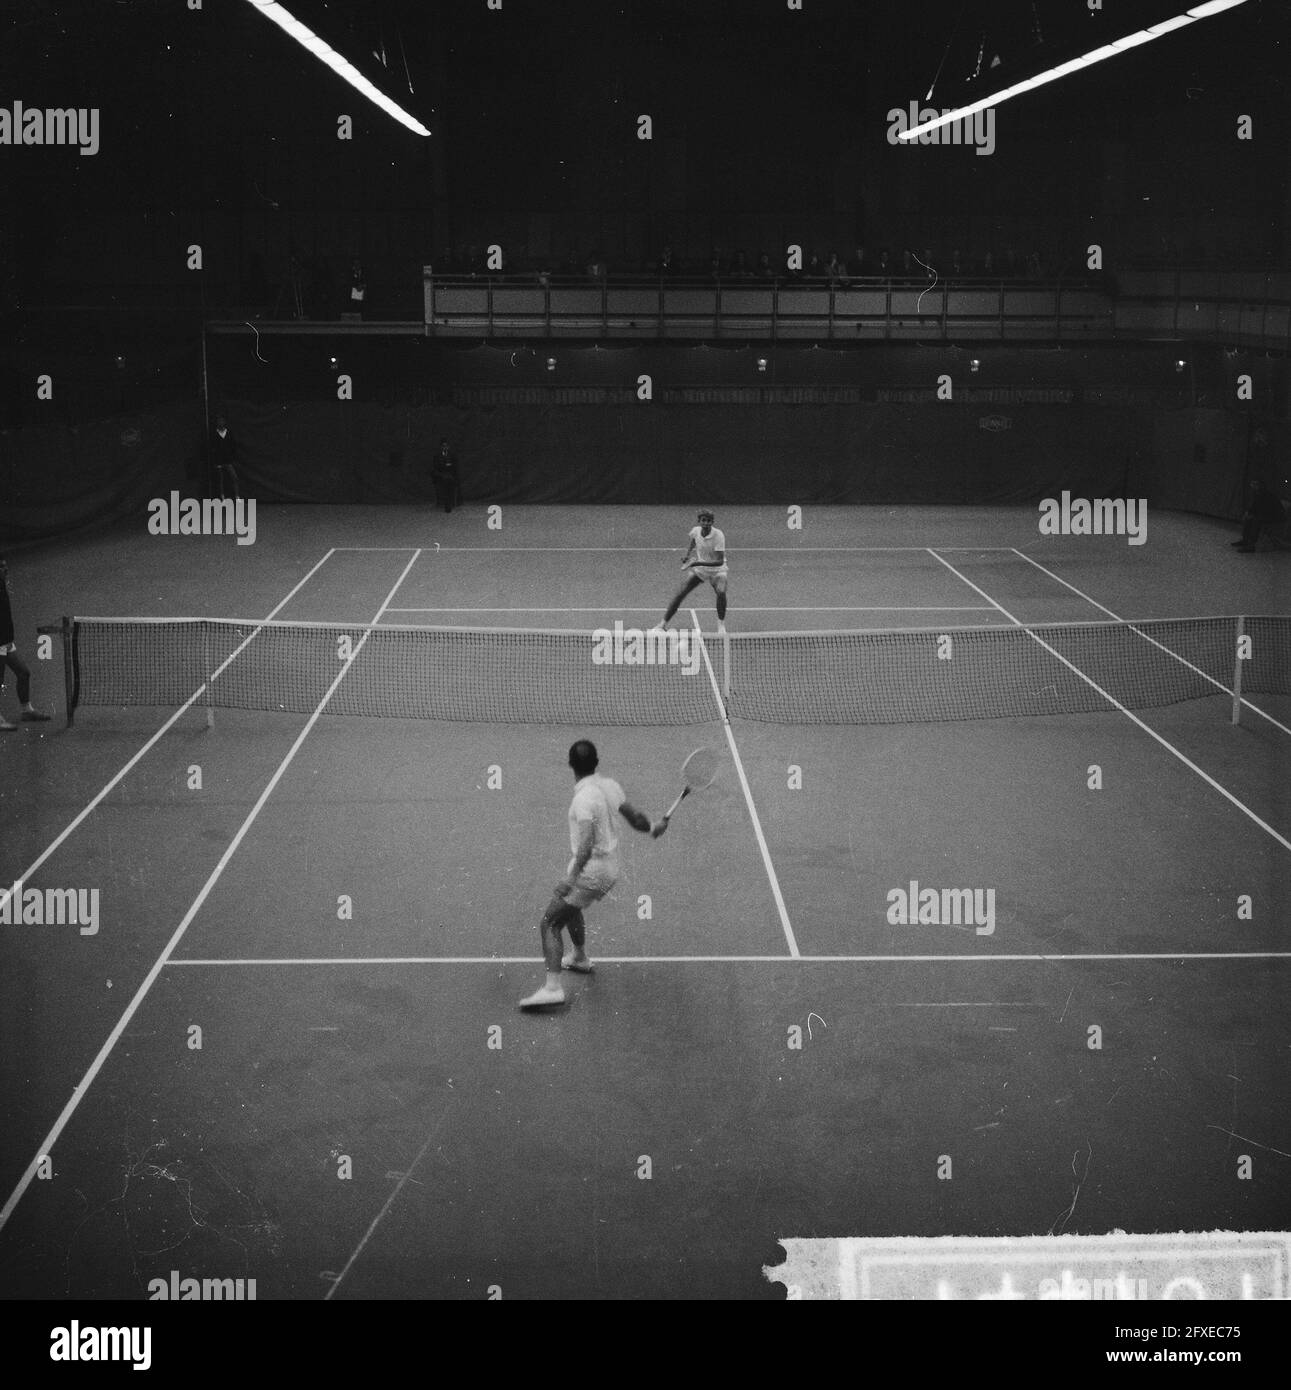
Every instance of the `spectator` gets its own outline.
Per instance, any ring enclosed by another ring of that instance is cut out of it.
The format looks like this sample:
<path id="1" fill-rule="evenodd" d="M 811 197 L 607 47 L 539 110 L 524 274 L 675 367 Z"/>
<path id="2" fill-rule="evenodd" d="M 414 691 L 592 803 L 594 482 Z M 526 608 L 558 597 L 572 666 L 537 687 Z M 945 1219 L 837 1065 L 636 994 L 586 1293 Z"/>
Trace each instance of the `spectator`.
<path id="1" fill-rule="evenodd" d="M 915 266 L 913 254 L 909 248 L 905 248 L 902 253 L 902 273 L 906 278 L 910 278 L 914 275 Z"/>
<path id="2" fill-rule="evenodd" d="M 1262 533 L 1280 531 L 1285 517 L 1283 504 L 1275 493 L 1257 478 L 1250 483 L 1251 500 L 1242 518 L 1243 528 L 1241 539 L 1230 543 L 1242 553 L 1254 553 Z"/>
<path id="3" fill-rule="evenodd" d="M 824 267 L 824 273 L 833 287 L 846 282 L 846 266 L 840 261 L 837 251 L 831 251 L 829 258 Z"/>
<path id="4" fill-rule="evenodd" d="M 460 504 L 460 478 L 456 456 L 446 438 L 442 438 L 437 452 L 432 460 L 431 476 L 436 496 L 436 503 L 446 514 L 451 512 L 454 506 Z"/>
<path id="5" fill-rule="evenodd" d="M 1027 278 L 1037 280 L 1043 278 L 1044 272 L 1041 256 L 1039 250 L 1033 250 L 1027 258 L 1026 271 Z"/>
<path id="6" fill-rule="evenodd" d="M 885 247 L 880 250 L 876 273 L 883 278 L 889 277 L 893 272 L 890 253 L 888 248 Z"/>
<path id="7" fill-rule="evenodd" d="M 962 276 L 965 272 L 965 267 L 962 252 L 957 246 L 952 252 L 950 270 L 950 274 L 956 277 Z"/>
<path id="8" fill-rule="evenodd" d="M 676 272 L 673 249 L 670 244 L 664 247 L 659 258 L 657 269 L 660 276 L 670 276 Z"/>
<path id="9" fill-rule="evenodd" d="M 711 278 L 715 281 L 720 281 L 722 277 L 721 266 L 721 257 L 719 249 L 714 249 L 710 259 L 709 268 Z"/>
<path id="10" fill-rule="evenodd" d="M 273 312 L 273 318 L 281 317 L 284 301 L 287 301 L 292 319 L 304 318 L 304 298 L 307 282 L 308 267 L 303 252 L 293 240 L 289 244 L 287 263 L 287 276 L 280 285 Z"/>
<path id="11" fill-rule="evenodd" d="M 817 279 L 823 279 L 825 275 L 825 267 L 818 253 L 812 252 L 804 273 L 808 278 Z"/>
<path id="12" fill-rule="evenodd" d="M 732 279 L 746 279 L 751 278 L 752 273 L 748 265 L 746 254 L 742 249 L 735 252 L 730 264 L 728 273 Z"/>
<path id="13" fill-rule="evenodd" d="M 352 264 L 348 297 L 347 310 L 349 314 L 362 318 L 364 302 L 366 297 L 366 285 L 360 261 L 356 258 Z"/>
<path id="14" fill-rule="evenodd" d="M 229 429 L 227 421 L 223 414 L 216 414 L 211 441 L 211 460 L 214 476 L 213 491 L 217 491 L 221 499 L 226 499 L 230 494 L 235 501 L 240 498 L 239 482 L 235 468 L 236 442 Z"/>
<path id="15" fill-rule="evenodd" d="M 589 279 L 602 283 L 607 277 L 607 266 L 598 250 L 593 250 L 588 259 L 585 269 Z"/>
<path id="16" fill-rule="evenodd" d="M 771 263 L 768 253 L 762 252 L 759 256 L 756 272 L 757 278 L 768 279 L 774 279 L 776 275 L 775 270 Z"/>
<path id="17" fill-rule="evenodd" d="M 995 262 L 992 250 L 988 249 L 984 255 L 982 263 L 982 274 L 989 277 L 995 275 Z"/>
<path id="18" fill-rule="evenodd" d="M 854 257 L 851 264 L 852 273 L 858 278 L 862 278 L 872 273 L 866 255 L 866 247 L 862 244 L 858 244 L 855 248 Z"/>

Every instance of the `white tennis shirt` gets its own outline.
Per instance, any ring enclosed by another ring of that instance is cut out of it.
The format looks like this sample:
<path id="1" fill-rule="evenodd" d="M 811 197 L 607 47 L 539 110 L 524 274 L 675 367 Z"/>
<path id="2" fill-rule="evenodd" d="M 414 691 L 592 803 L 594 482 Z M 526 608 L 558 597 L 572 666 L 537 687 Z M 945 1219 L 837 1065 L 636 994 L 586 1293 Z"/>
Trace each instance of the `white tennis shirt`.
<path id="1" fill-rule="evenodd" d="M 725 540 L 723 532 L 715 527 L 711 528 L 707 537 L 703 535 L 700 526 L 695 526 L 689 531 L 695 547 L 695 560 L 703 564 L 719 564 L 718 556 L 725 553 Z"/>
<path id="2" fill-rule="evenodd" d="M 625 793 L 619 784 L 612 779 L 594 773 L 577 781 L 569 812 L 571 852 L 577 853 L 583 823 L 590 823 L 593 828 L 592 858 L 610 858 L 616 853 L 619 842 L 615 827 L 615 818 L 625 799 Z"/>

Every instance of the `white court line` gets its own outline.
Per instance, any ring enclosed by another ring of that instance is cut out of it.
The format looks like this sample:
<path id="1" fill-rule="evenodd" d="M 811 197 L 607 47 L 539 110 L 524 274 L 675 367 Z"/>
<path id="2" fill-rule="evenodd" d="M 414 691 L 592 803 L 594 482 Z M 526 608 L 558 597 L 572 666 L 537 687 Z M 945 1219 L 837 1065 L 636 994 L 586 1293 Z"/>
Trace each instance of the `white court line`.
<path id="1" fill-rule="evenodd" d="M 205 691 L 208 685 L 204 682 L 144 744 L 30 865 L 18 876 L 18 881 L 27 880 L 57 849 L 120 782 L 172 727 Z M 268 624 L 335 552 L 335 548 L 328 551 L 270 612 L 265 619 L 256 621 Z M 219 675 L 245 648 L 258 634 L 261 628 L 257 627 L 234 651 L 212 675 L 211 680 Z"/>
<path id="2" fill-rule="evenodd" d="M 709 657 L 696 610 L 692 607 L 690 611 L 725 733 L 743 791 L 760 852 L 769 881 L 791 957 L 796 958 L 800 954 L 777 877 L 730 724 L 724 701 Z"/>
<path id="3" fill-rule="evenodd" d="M 386 611 L 393 613 L 582 613 L 656 612 L 658 604 L 649 606 L 609 605 L 574 607 L 393 607 Z M 947 605 L 925 606 L 846 606 L 840 605 L 807 607 L 773 606 L 755 607 L 740 605 L 739 611 L 743 613 L 777 612 L 800 613 L 825 612 L 982 612 L 995 610 L 986 605 L 961 606 Z"/>
<path id="4" fill-rule="evenodd" d="M 1283 836 L 1172 744 L 1107 692 L 1054 648 L 1039 637 L 947 561 L 930 548 L 929 553 L 976 592 L 996 606 L 1008 620 L 1024 630 L 1036 642 L 1048 651 L 1111 704 L 1201 778 L 1286 849 L 1291 850 L 1291 842 Z"/>
<path id="5" fill-rule="evenodd" d="M 895 956 L 817 955 L 800 958 L 806 961 L 834 963 L 861 962 L 932 963 L 942 961 L 961 963 L 994 962 L 1071 962 L 1168 960 L 1173 961 L 1263 959 L 1291 959 L 1291 952 L 1252 952 L 1077 953 L 1029 954 Z"/>
<path id="6" fill-rule="evenodd" d="M 275 788 L 363 648 L 369 634 L 364 633 L 267 784 L 132 999 L 71 1096 L 0 1213 L 0 1230 L 4 1226 L 33 1179 L 43 1156 L 48 1155 L 158 976 Z M 415 563 L 420 552 L 415 552 L 378 611 L 378 619 Z"/>
<path id="7" fill-rule="evenodd" d="M 1234 691 L 1146 633 L 1129 622 L 1130 630 L 1194 672 L 1228 696 L 1233 697 Z M 1119 623 L 1127 621 L 1108 608 L 1024 553 L 1015 548 L 1014 553 Z M 1284 733 L 1291 734 L 1291 729 L 1255 704 L 1244 697 L 1239 697 L 1241 704 L 1264 718 Z"/>
<path id="8" fill-rule="evenodd" d="M 461 546 L 439 545 L 436 553 L 669 553 L 680 554 L 684 548 L 679 545 L 667 546 Z M 903 546 L 744 546 L 731 548 L 728 554 L 756 553 L 843 552 L 847 553 L 890 552 L 925 553 L 930 547 L 915 545 Z M 1014 549 L 1008 546 L 939 546 L 938 549 L 950 552 L 1007 552 Z M 337 546 L 336 551 L 410 551 L 415 547 Z"/>
<path id="9" fill-rule="evenodd" d="M 534 966 L 534 956 L 429 957 L 335 957 L 313 958 L 176 958 L 166 962 L 169 967 L 188 966 L 216 967 L 229 966 L 276 966 L 280 967 L 341 965 L 348 966 L 381 965 L 513 965 Z M 594 959 L 595 964 L 718 962 L 790 962 L 800 958 L 787 955 L 720 955 L 638 956 L 618 957 L 597 955 Z"/>
<path id="10" fill-rule="evenodd" d="M 1159 960 L 1182 961 L 1198 960 L 1291 959 L 1291 952 L 1252 951 L 1248 952 L 1207 952 L 1043 954 L 911 955 L 705 955 L 643 956 L 596 956 L 593 963 L 601 965 L 719 963 L 884 963 L 907 964 L 923 963 L 1060 962 Z M 179 958 L 166 960 L 167 967 L 338 966 L 473 965 L 533 965 L 533 956 L 417 957 L 241 958 Z"/>

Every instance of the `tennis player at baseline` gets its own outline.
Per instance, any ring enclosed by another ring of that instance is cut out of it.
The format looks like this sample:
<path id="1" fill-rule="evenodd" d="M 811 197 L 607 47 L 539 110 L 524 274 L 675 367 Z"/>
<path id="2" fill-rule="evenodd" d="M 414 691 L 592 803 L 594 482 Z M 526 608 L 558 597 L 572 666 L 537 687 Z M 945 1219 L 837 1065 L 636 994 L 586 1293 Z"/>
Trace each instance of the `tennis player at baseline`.
<path id="1" fill-rule="evenodd" d="M 697 514 L 698 525 L 690 529 L 688 546 L 681 568 L 690 571 L 666 610 L 662 625 L 666 626 L 676 613 L 684 598 L 702 582 L 710 582 L 715 592 L 719 626 L 724 626 L 727 603 L 727 586 L 728 572 L 724 534 L 713 525 L 715 519 L 713 511 L 705 509 Z"/>
<path id="2" fill-rule="evenodd" d="M 616 884 L 620 871 L 615 816 L 620 815 L 636 830 L 658 839 L 667 828 L 667 821 L 653 822 L 628 802 L 618 782 L 597 773 L 598 752 L 589 740 L 578 740 L 570 747 L 568 761 L 577 782 L 568 813 L 572 858 L 540 923 L 542 943 L 547 974 L 544 986 L 519 1002 L 522 1009 L 562 1004 L 566 998 L 561 981 L 561 967 L 580 973 L 590 973 L 594 969 L 586 954 L 583 909 L 605 897 Z M 570 950 L 562 955 L 561 930 L 569 929 Z"/>

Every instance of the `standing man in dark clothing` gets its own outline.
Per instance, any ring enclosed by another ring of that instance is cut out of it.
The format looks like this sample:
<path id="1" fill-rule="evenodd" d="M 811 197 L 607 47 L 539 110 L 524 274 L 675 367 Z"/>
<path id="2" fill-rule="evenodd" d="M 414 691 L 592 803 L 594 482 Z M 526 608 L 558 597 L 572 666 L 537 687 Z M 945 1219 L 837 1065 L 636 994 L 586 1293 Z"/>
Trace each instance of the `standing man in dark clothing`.
<path id="1" fill-rule="evenodd" d="M 49 716 L 36 710 L 30 701 L 31 672 L 17 653 L 11 607 L 7 587 L 7 561 L 0 555 L 0 687 L 3 686 L 6 669 L 15 672 L 22 722 L 48 722 Z M 0 712 L 0 732 L 14 732 L 19 726 L 10 722 Z"/>
<path id="2" fill-rule="evenodd" d="M 223 414 L 218 414 L 215 419 L 215 427 L 211 437 L 211 457 L 214 474 L 214 486 L 222 500 L 231 495 L 235 501 L 240 499 L 239 485 L 234 465 L 236 444 Z"/>
<path id="3" fill-rule="evenodd" d="M 1267 487 L 1258 477 L 1250 483 L 1252 495 L 1247 509 L 1243 516 L 1243 529 L 1241 539 L 1230 543 L 1242 553 L 1251 553 L 1255 551 L 1262 532 L 1280 527 L 1284 519 L 1283 504 L 1274 492 Z"/>
<path id="4" fill-rule="evenodd" d="M 460 504 L 460 481 L 456 456 L 445 437 L 440 442 L 439 448 L 433 459 L 431 474 L 436 496 L 437 505 L 446 513 L 450 513 L 455 505 Z"/>

